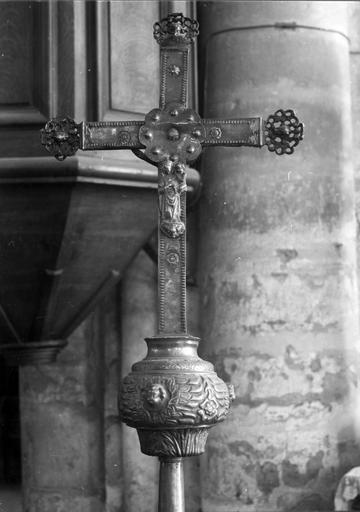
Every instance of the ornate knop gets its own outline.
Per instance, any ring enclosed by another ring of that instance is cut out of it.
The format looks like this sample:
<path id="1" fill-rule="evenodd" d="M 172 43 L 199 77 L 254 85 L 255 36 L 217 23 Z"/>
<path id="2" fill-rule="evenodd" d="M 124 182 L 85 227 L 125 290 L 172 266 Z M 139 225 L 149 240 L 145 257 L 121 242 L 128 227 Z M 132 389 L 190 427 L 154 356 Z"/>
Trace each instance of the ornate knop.
<path id="1" fill-rule="evenodd" d="M 294 111 L 290 109 L 286 110 L 279 109 L 272 115 L 268 117 L 264 127 L 265 143 L 268 147 L 269 151 L 274 152 L 279 155 L 286 154 L 292 154 L 294 149 L 303 138 L 303 132 L 304 126 L 297 117 Z"/>
<path id="2" fill-rule="evenodd" d="M 54 118 L 47 122 L 44 129 L 41 130 L 41 143 L 45 146 L 46 150 L 62 162 L 67 156 L 73 156 L 80 147 L 80 125 L 76 124 L 74 120 L 68 117 L 64 118 Z"/>
<path id="3" fill-rule="evenodd" d="M 168 42 L 175 43 L 191 43 L 199 33 L 199 25 L 197 21 L 183 16 L 181 13 L 174 13 L 169 15 L 169 16 L 154 24 L 154 38 L 160 45 Z"/>
<path id="4" fill-rule="evenodd" d="M 170 335 L 165 337 L 156 337 L 147 339 L 149 350 L 145 359 L 133 365 L 132 372 L 123 381 L 119 396 L 119 406 L 121 419 L 130 426 L 137 428 L 143 453 L 156 456 L 171 456 L 180 457 L 201 454 L 204 450 L 209 428 L 224 420 L 228 413 L 234 392 L 216 374 L 212 364 L 201 359 L 197 354 L 198 338 L 186 335 Z"/>

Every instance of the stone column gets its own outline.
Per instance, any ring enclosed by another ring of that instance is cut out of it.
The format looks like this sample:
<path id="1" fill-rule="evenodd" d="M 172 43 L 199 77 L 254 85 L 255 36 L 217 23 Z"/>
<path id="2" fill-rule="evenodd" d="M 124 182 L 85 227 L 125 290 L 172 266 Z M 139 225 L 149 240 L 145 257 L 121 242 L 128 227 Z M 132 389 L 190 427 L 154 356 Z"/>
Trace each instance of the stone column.
<path id="1" fill-rule="evenodd" d="M 349 19 L 351 44 L 350 49 L 351 77 L 352 100 L 352 104 L 353 150 L 352 148 L 353 156 L 355 181 L 356 199 L 356 209 L 358 226 L 360 223 L 360 5 L 356 1 L 349 4 Z M 357 247 L 358 275 L 360 271 L 360 241 L 359 237 L 360 231 L 358 228 L 358 242 Z"/>
<path id="2" fill-rule="evenodd" d="M 23 476 L 23 502 L 25 512 L 104 512 L 105 495 L 104 480 L 103 379 L 104 369 L 102 351 L 96 328 L 93 314 L 77 330 L 70 338 L 68 347 L 59 355 L 57 364 L 24 367 L 20 369 L 20 397 Z"/>
<path id="3" fill-rule="evenodd" d="M 237 117 L 272 114 L 279 108 L 294 108 L 305 125 L 305 139 L 292 156 L 278 157 L 264 149 L 246 148 L 207 149 L 203 158 L 203 191 L 201 203 L 199 272 L 203 342 L 209 357 L 215 362 L 221 377 L 235 385 L 236 398 L 231 417 L 212 431 L 202 469 L 204 512 L 307 510 L 333 509 L 333 494 L 340 476 L 360 460 L 359 440 L 358 357 L 359 340 L 356 271 L 356 228 L 354 212 L 354 187 L 351 154 L 351 119 L 349 61 L 349 42 L 347 36 L 347 2 L 200 2 L 198 6 L 202 57 L 206 53 L 203 117 Z"/>

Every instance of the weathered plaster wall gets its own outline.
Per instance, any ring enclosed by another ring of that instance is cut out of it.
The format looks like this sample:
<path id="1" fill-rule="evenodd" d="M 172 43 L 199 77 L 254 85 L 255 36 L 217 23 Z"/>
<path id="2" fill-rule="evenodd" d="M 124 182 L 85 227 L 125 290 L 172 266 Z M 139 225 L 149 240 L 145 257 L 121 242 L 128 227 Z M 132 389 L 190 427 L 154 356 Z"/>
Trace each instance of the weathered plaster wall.
<path id="1" fill-rule="evenodd" d="M 341 475 L 360 460 L 358 420 L 358 312 L 356 270 L 356 232 L 352 157 L 349 49 L 346 2 L 200 2 L 198 8 L 201 27 L 201 49 L 208 54 L 204 73 L 204 117 L 268 116 L 279 108 L 294 108 L 306 126 L 305 139 L 291 157 L 282 157 L 254 148 L 206 150 L 202 166 L 204 187 L 201 202 L 200 228 L 202 235 L 199 263 L 203 335 L 208 356 L 215 362 L 222 377 L 235 385 L 236 398 L 231 418 L 212 432 L 203 466 L 203 512 L 266 510 L 318 510 L 332 507 L 334 489 Z"/>
<path id="2" fill-rule="evenodd" d="M 156 296 L 157 292 L 156 277 L 156 267 L 149 257 L 142 250 L 128 269 L 122 284 L 121 311 L 122 344 L 121 373 L 124 378 L 131 370 L 131 365 L 144 358 L 147 352 L 144 338 L 151 336 L 155 333 L 157 324 L 156 311 Z M 122 424 L 122 441 L 123 451 L 122 468 L 123 502 L 121 512 L 135 512 L 139 510 L 146 512 L 155 512 L 157 500 L 157 486 L 158 476 L 157 459 L 141 454 L 138 436 L 136 430 Z"/>
<path id="3" fill-rule="evenodd" d="M 72 335 L 68 346 L 60 355 L 57 364 L 24 367 L 20 371 L 22 455 L 23 471 L 23 492 L 24 512 L 68 512 L 100 512 L 104 512 L 105 493 L 103 406 L 103 351 L 99 340 L 94 314 Z"/>
<path id="4" fill-rule="evenodd" d="M 101 302 L 98 308 L 97 315 L 99 338 L 104 351 L 103 362 L 103 382 L 104 404 L 104 440 L 103 453 L 105 469 L 105 512 L 118 512 L 121 506 L 123 490 L 122 465 L 122 423 L 120 422 L 117 404 L 117 392 L 121 378 L 121 330 L 119 314 L 119 298 L 121 287 L 119 283 Z"/>
<path id="5" fill-rule="evenodd" d="M 353 149 L 352 147 L 355 182 L 356 213 L 357 223 L 357 251 L 358 273 L 359 273 L 360 252 L 359 233 L 360 211 L 360 6 L 357 1 L 349 3 L 349 23 L 350 45 L 350 59 L 351 81 L 352 116 L 353 140 Z"/>

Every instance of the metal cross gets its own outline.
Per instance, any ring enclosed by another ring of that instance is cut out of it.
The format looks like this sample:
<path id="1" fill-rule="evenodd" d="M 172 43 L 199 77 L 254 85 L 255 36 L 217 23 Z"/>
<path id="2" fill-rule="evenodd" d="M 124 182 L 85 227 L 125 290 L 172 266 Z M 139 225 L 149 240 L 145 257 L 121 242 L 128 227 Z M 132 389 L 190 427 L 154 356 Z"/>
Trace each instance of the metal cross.
<path id="1" fill-rule="evenodd" d="M 147 358 L 133 365 L 131 374 L 124 379 L 120 392 L 119 403 L 121 419 L 129 425 L 137 428 L 143 453 L 160 457 L 159 512 L 184 512 L 184 494 L 182 472 L 182 457 L 203 453 L 209 428 L 224 419 L 229 409 L 232 393 L 225 383 L 217 376 L 211 363 L 201 360 L 197 354 L 198 339 L 187 334 L 186 309 L 186 166 L 197 159 L 205 146 L 246 146 L 261 147 L 266 144 L 269 150 L 279 155 L 292 153 L 303 136 L 303 126 L 292 110 L 279 110 L 265 121 L 260 117 L 233 119 L 203 119 L 188 106 L 188 63 L 192 43 L 198 34 L 198 22 L 176 13 L 154 24 L 154 37 L 160 45 L 161 72 L 160 105 L 147 114 L 144 121 L 106 122 L 84 122 L 77 125 L 74 120 L 56 118 L 47 123 L 41 134 L 42 142 L 50 153 L 60 160 L 75 154 L 78 149 L 86 150 L 129 149 L 138 157 L 158 167 L 159 229 L 158 277 L 159 289 L 159 323 L 157 336 L 146 339 L 149 349 Z"/>
<path id="2" fill-rule="evenodd" d="M 279 110 L 264 122 L 261 117 L 233 119 L 201 119 L 198 113 L 188 107 L 188 64 L 192 43 L 198 34 L 198 22 L 177 13 L 170 15 L 154 25 L 154 38 L 160 45 L 161 76 L 159 108 L 152 109 L 145 117 L 145 121 L 97 122 L 84 122 L 77 124 L 70 118 L 56 118 L 49 121 L 41 132 L 41 140 L 46 149 L 60 161 L 75 154 L 78 149 L 84 150 L 129 149 L 138 157 L 158 166 L 159 174 L 159 184 L 158 188 L 160 217 L 159 224 L 159 333 L 187 333 L 185 304 L 186 284 L 185 253 L 185 217 L 186 165 L 199 157 L 204 146 L 246 146 L 261 147 L 266 144 L 269 150 L 279 155 L 293 153 L 295 147 L 303 137 L 303 127 L 292 110 Z"/>

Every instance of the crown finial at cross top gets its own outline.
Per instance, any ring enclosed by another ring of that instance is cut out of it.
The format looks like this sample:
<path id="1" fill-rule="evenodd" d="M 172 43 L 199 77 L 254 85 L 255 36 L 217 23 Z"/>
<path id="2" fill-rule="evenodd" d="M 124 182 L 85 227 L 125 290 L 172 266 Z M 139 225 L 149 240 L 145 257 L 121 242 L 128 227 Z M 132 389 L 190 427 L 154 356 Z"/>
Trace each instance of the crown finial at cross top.
<path id="1" fill-rule="evenodd" d="M 187 44 L 193 42 L 199 33 L 199 23 L 195 20 L 186 17 L 181 13 L 171 13 L 169 16 L 154 24 L 153 28 L 154 30 L 153 34 L 156 41 L 162 45 L 169 43 L 183 43 Z"/>

